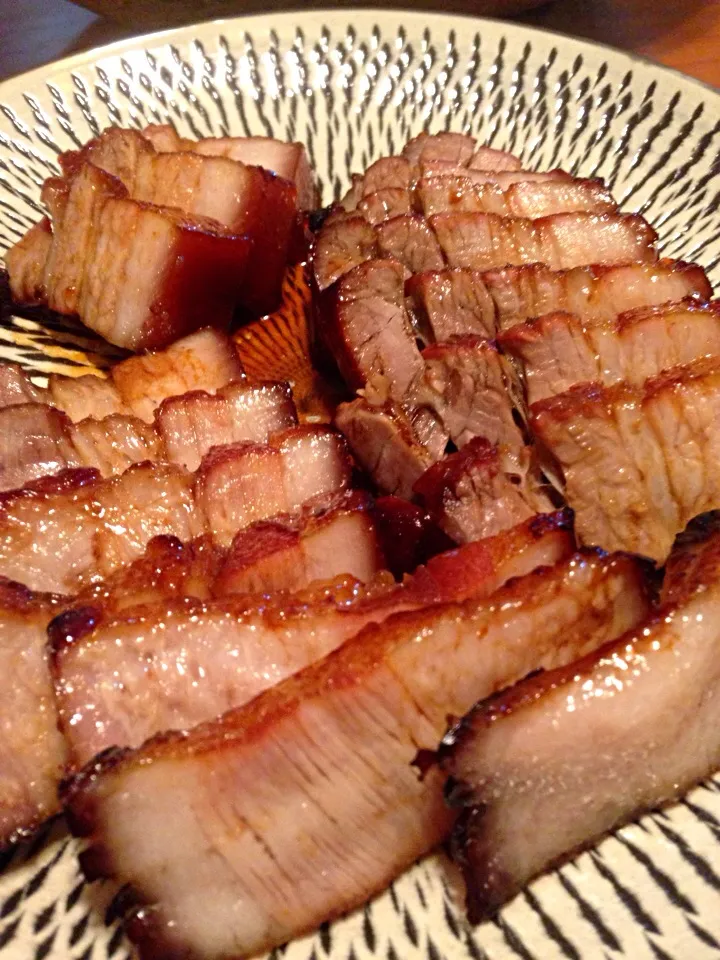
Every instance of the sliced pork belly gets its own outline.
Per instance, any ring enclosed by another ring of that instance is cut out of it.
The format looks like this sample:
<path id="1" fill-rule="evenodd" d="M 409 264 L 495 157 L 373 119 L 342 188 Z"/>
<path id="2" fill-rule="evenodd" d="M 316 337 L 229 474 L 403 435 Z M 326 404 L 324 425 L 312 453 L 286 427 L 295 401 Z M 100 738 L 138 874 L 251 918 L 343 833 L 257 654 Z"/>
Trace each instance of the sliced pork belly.
<path id="1" fill-rule="evenodd" d="M 406 215 L 395 217 L 379 224 L 375 229 L 380 256 L 394 258 L 403 264 L 410 273 L 442 269 L 445 264 L 443 253 L 436 237 L 425 218 L 418 215 Z"/>
<path id="2" fill-rule="evenodd" d="M 583 543 L 631 551 L 662 563 L 668 555 L 675 537 L 693 517 L 720 506 L 720 450 L 715 429 L 720 410 L 720 365 L 717 358 L 708 358 L 667 372 L 645 383 L 644 387 L 584 385 L 532 405 L 531 427 L 563 468 L 568 502 L 575 512 L 577 536 Z"/>
<path id="3" fill-rule="evenodd" d="M 226 385 L 244 379 L 243 369 L 234 343 L 226 334 L 211 328 L 205 328 L 175 342 L 166 349 L 128 358 L 112 368 L 111 377 L 123 403 L 137 416 L 151 423 L 156 409 L 164 399 L 199 390 L 213 393 Z M 82 416 L 95 415 L 85 412 Z M 75 419 L 71 412 L 64 408 Z"/>
<path id="4" fill-rule="evenodd" d="M 476 139 L 468 135 L 451 132 L 443 132 L 432 134 L 424 132 L 408 141 L 403 148 L 402 154 L 414 167 L 422 162 L 443 161 L 455 163 L 464 166 L 470 164 L 476 153 Z M 489 152 L 484 155 L 488 160 L 493 155 L 497 164 L 501 165 L 516 160 L 511 155 L 496 151 L 482 148 Z"/>
<path id="5" fill-rule="evenodd" d="M 0 848 L 29 833 L 44 820 L 58 811 L 57 788 L 65 767 L 66 751 L 64 741 L 57 728 L 56 711 L 46 649 L 46 629 L 48 622 L 62 606 L 62 598 L 46 594 L 34 594 L 19 584 L 0 578 L 0 668 L 6 680 L 0 704 Z"/>
<path id="6" fill-rule="evenodd" d="M 358 463 L 364 468 L 380 491 L 409 499 L 413 496 L 413 484 L 434 461 L 433 455 L 418 440 L 411 423 L 400 408 L 387 403 L 383 407 L 371 406 L 363 397 L 337 407 L 335 423 L 345 436 Z"/>
<path id="7" fill-rule="evenodd" d="M 528 469 L 529 451 L 526 451 L 525 474 L 515 472 L 515 462 L 508 463 L 498 447 L 481 438 L 476 438 L 468 443 L 460 452 L 447 455 L 428 469 L 414 484 L 414 492 L 433 520 L 457 543 L 466 543 L 488 537 L 510 528 L 536 514 L 551 511 L 553 507 L 549 497 Z"/>
<path id="8" fill-rule="evenodd" d="M 413 177 L 413 167 L 410 161 L 405 157 L 392 156 L 381 158 L 371 164 L 363 174 L 353 176 L 353 183 L 350 190 L 341 201 L 340 206 L 348 211 L 355 210 L 362 199 L 385 190 L 398 190 L 409 191 Z"/>
<path id="9" fill-rule="evenodd" d="M 289 386 L 279 383 L 249 384 L 238 382 L 220 388 L 213 396 L 200 390 L 165 399 L 157 410 L 155 416 L 156 427 L 166 446 L 168 459 L 192 471 L 198 468 L 202 459 L 212 447 L 242 442 L 265 443 L 272 434 L 281 432 L 297 424 L 297 415 Z"/>
<path id="10" fill-rule="evenodd" d="M 234 537 L 230 551 L 214 586 L 216 596 L 238 593 L 270 593 L 277 590 L 295 591 L 304 589 L 316 581 L 330 581 L 345 573 L 362 582 L 370 581 L 385 565 L 378 543 L 369 498 L 360 494 L 351 494 L 323 515 L 281 519 L 271 523 L 259 523 L 241 531 Z"/>
<path id="11" fill-rule="evenodd" d="M 194 493 L 197 504 L 206 517 L 216 542 L 228 547 L 237 531 L 259 521 L 298 511 L 304 506 L 309 510 L 326 508 L 333 496 L 346 489 L 350 482 L 350 467 L 347 449 L 341 436 L 328 428 L 317 426 L 301 426 L 273 436 L 269 445 L 241 443 L 214 448 L 203 461 L 196 476 Z"/>
<path id="12" fill-rule="evenodd" d="M 421 161 L 420 166 L 421 178 L 429 178 L 453 176 L 466 178 L 477 184 L 495 183 L 502 189 L 506 189 L 516 183 L 522 182 L 539 183 L 557 181 L 571 182 L 574 178 L 564 171 L 558 169 L 542 172 L 519 169 L 488 169 L 486 164 L 484 169 L 460 166 L 452 162 L 440 160 Z"/>
<path id="13" fill-rule="evenodd" d="M 48 378 L 47 394 L 43 394 L 44 401 L 51 404 L 64 412 L 75 424 L 90 417 L 99 420 L 112 415 L 127 415 L 131 413 L 131 409 L 124 401 L 113 380 L 90 374 L 74 377 L 52 374 Z"/>
<path id="14" fill-rule="evenodd" d="M 8 271 L 11 294 L 15 301 L 32 304 L 44 302 L 46 297 L 45 278 L 45 265 L 52 246 L 52 228 L 48 218 L 44 218 L 27 231 L 27 233 L 4 254 L 5 265 Z"/>
<path id="15" fill-rule="evenodd" d="M 400 584 L 356 594 L 337 603 L 331 595 L 308 603 L 276 594 L 274 598 L 233 598 L 209 604 L 179 603 L 180 598 L 208 589 L 208 577 L 215 577 L 217 556 L 163 537 L 152 541 L 145 557 L 107 581 L 77 599 L 87 605 L 65 613 L 52 625 L 53 665 L 61 724 L 76 764 L 81 763 L 112 744 L 138 745 L 160 729 L 187 727 L 243 703 L 264 689 L 340 645 L 369 622 L 380 623 L 396 612 L 439 603 L 489 595 L 510 578 L 565 559 L 572 551 L 572 539 L 565 518 L 560 514 L 537 519 L 499 537 L 441 554 Z M 141 606 L 131 609 L 134 588 Z"/>
<path id="16" fill-rule="evenodd" d="M 375 230 L 362 214 L 352 216 L 330 221 L 323 225 L 316 239 L 313 254 L 313 272 L 315 281 L 319 290 L 324 290 L 354 267 L 378 256 L 378 248 Z"/>
<path id="17" fill-rule="evenodd" d="M 476 276 L 475 283 L 482 283 L 495 304 L 498 329 L 505 329 L 517 323 L 555 311 L 573 312 L 587 321 L 610 320 L 622 313 L 640 307 L 657 305 L 690 297 L 706 300 L 712 295 L 711 287 L 703 270 L 699 266 L 671 260 L 661 260 L 654 263 L 637 263 L 614 266 L 593 265 L 556 272 L 541 263 L 490 271 Z"/>
<path id="18" fill-rule="evenodd" d="M 477 183 L 463 176 L 421 178 L 415 188 L 418 206 L 425 216 L 442 213 L 477 212 L 494 214 L 504 217 L 522 217 L 534 219 L 556 214 L 581 211 L 602 214 L 615 212 L 618 206 L 601 180 L 554 180 L 538 182 L 523 181 L 509 185 L 505 190 L 495 182 Z"/>
<path id="19" fill-rule="evenodd" d="M 139 556 L 152 536 L 169 533 L 187 541 L 203 532 L 204 522 L 197 514 L 193 500 L 190 476 L 179 468 L 158 464 L 141 464 L 132 467 L 119 477 L 101 481 L 98 471 L 90 469 L 69 470 L 54 478 L 43 478 L 20 490 L 4 494 L 0 506 L 0 575 L 26 584 L 30 589 L 71 594 L 89 582 L 105 576 Z"/>
<path id="20" fill-rule="evenodd" d="M 344 275 L 324 294 L 318 317 L 318 333 L 329 350 L 346 382 L 353 390 L 368 390 L 374 399 L 382 402 L 387 398 L 403 401 L 413 383 L 423 372 L 423 362 L 416 344 L 404 300 L 404 269 L 396 259 L 376 259 L 359 265 Z"/>
<path id="21" fill-rule="evenodd" d="M 609 386 L 621 380 L 638 386 L 667 369 L 710 355 L 720 355 L 720 308 L 717 304 L 703 305 L 691 301 L 634 310 L 613 320 L 585 322 L 573 314 L 553 313 L 512 327 L 502 334 L 499 341 L 504 349 L 519 360 L 524 372 L 529 403 L 564 392 L 580 382 L 598 382 Z"/>
<path id="22" fill-rule="evenodd" d="M 474 213 L 448 213 L 431 216 L 427 221 L 435 234 L 449 266 L 487 270 L 503 266 L 543 262 L 556 271 L 598 262 L 616 264 L 632 261 L 653 261 L 658 258 L 653 246 L 657 236 L 644 219 L 636 215 L 600 215 L 584 213 L 566 213 L 534 220 L 498 217 L 492 214 Z"/>
<path id="23" fill-rule="evenodd" d="M 411 194 L 409 190 L 398 187 L 387 187 L 379 190 L 375 193 L 368 195 L 358 202 L 357 207 L 358 212 L 367 219 L 370 224 L 375 225 L 400 215 L 410 214 L 412 210 Z"/>
<path id="24" fill-rule="evenodd" d="M 452 845 L 467 880 L 469 913 L 472 923 L 489 917 L 535 876 L 624 823 L 677 797 L 720 765 L 720 725 L 718 688 L 720 684 L 720 539 L 716 533 L 705 545 L 691 580 L 683 584 L 683 594 L 633 630 L 570 666 L 535 676 L 477 706 L 443 742 L 443 767 L 452 777 L 448 790 L 450 802 L 461 810 Z"/>
<path id="25" fill-rule="evenodd" d="M 406 292 L 416 324 L 427 342 L 443 343 L 453 337 L 471 335 L 492 338 L 496 335 L 496 310 L 494 302 L 486 286 L 483 272 L 466 269 L 446 269 L 417 274 L 406 281 Z"/>
<path id="26" fill-rule="evenodd" d="M 40 477 L 56 473 L 67 468 L 84 466 L 75 448 L 70 434 L 71 422 L 62 412 L 44 404 L 29 403 L 0 408 L 0 491 L 12 490 Z"/>
<path id="27" fill-rule="evenodd" d="M 635 624 L 647 609 L 639 576 L 632 559 L 576 558 L 516 582 L 490 599 L 403 614 L 367 629 L 326 659 L 278 685 L 247 705 L 186 734 L 158 736 L 138 751 L 109 754 L 70 783 L 64 793 L 72 828 L 91 842 L 82 862 L 89 876 L 111 876 L 131 885 L 146 908 L 137 910 L 128 928 L 145 953 L 188 952 L 211 958 L 249 956 L 287 940 L 363 902 L 445 837 L 452 820 L 442 801 L 442 776 L 437 770 L 420 780 L 412 764 L 419 748 L 432 747 L 442 735 L 448 714 L 458 714 L 480 694 L 496 690 L 537 668 L 560 665 Z M 222 836 L 223 854 L 219 859 L 207 839 Z"/>
<path id="28" fill-rule="evenodd" d="M 0 408 L 35 402 L 44 402 L 45 394 L 43 390 L 35 386 L 19 364 L 12 362 L 0 362 Z"/>
<path id="29" fill-rule="evenodd" d="M 99 421 L 91 417 L 69 427 L 69 434 L 81 466 L 97 467 L 104 478 L 121 474 L 133 464 L 148 461 L 171 461 L 162 438 L 153 428 L 137 418 L 114 414 Z"/>
<path id="30" fill-rule="evenodd" d="M 519 396 L 519 389 L 514 372 L 508 360 L 499 354 L 497 348 L 484 338 L 465 337 L 445 344 L 434 345 L 425 349 L 422 354 L 425 365 L 422 377 L 413 390 L 412 399 L 417 405 L 431 408 L 456 446 L 461 447 L 475 437 L 483 437 L 492 443 L 500 445 L 510 453 L 519 453 L 524 447 L 524 437 L 514 419 L 512 395 Z"/>

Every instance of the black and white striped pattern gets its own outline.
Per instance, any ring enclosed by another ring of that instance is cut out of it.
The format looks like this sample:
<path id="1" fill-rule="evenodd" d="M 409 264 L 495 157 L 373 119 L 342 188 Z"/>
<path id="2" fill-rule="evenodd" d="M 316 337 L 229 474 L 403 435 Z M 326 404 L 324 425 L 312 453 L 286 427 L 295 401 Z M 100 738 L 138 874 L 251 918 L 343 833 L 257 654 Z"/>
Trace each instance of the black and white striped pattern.
<path id="1" fill-rule="evenodd" d="M 299 27 L 297 14 L 238 20 L 176 31 L 167 38 L 122 44 L 113 53 L 91 53 L 0 86 L 0 251 L 6 250 L 40 214 L 39 184 L 56 169 L 56 152 L 77 146 L 113 122 L 134 126 L 171 120 L 180 132 L 191 136 L 257 133 L 305 141 L 322 178 L 325 202 L 344 191 L 350 170 L 360 170 L 423 129 L 468 130 L 493 146 L 518 152 L 528 165 L 545 168 L 561 165 L 577 175 L 605 177 L 623 206 L 644 213 L 659 230 L 664 254 L 699 261 L 720 283 L 720 101 L 716 93 L 678 75 L 606 49 L 507 24 L 423 14 L 338 13 L 309 15 Z M 504 910 L 499 920 L 470 931 L 462 917 L 458 879 L 442 855 L 421 862 L 367 908 L 273 954 L 292 960 L 595 960 L 702 960 L 720 957 L 720 778 L 696 789 L 684 802 L 629 827 L 532 886 Z M 25 960 L 125 960 L 131 950 L 114 921 L 116 889 L 82 883 L 74 843 L 57 823 L 28 845 L 0 858 L 0 956 Z M 13 316 L 0 294 L 0 357 L 20 360 L 39 374 L 107 364 L 112 355 L 101 342 L 71 324 L 51 322 L 35 311 Z"/>

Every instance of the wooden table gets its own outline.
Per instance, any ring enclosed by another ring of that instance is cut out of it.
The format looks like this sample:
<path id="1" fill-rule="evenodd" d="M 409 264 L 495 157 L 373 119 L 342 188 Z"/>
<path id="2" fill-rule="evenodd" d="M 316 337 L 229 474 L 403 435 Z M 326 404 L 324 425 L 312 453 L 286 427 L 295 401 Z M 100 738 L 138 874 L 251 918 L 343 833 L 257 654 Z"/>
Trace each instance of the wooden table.
<path id="1" fill-rule="evenodd" d="M 720 0 L 557 0 L 522 16 L 517 20 L 576 36 L 593 39 L 642 54 L 683 71 L 717 87 L 720 83 Z M 63 0 L 0 0 L 0 78 L 43 64 L 64 55 L 131 35 L 138 30 L 105 19 Z M 481 12 L 492 0 L 419 0 L 423 7 Z M 248 0 L 248 9 L 267 9 L 267 0 Z M 405 0 L 408 6 L 418 7 L 418 0 Z"/>

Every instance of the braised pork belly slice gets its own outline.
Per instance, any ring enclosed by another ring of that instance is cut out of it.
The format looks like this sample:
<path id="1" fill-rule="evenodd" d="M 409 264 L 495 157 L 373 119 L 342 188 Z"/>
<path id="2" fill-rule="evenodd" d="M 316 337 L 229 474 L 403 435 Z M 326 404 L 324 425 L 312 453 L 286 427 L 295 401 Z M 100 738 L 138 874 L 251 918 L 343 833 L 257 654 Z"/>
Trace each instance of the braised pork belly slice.
<path id="1" fill-rule="evenodd" d="M 318 333 L 332 355 L 345 381 L 354 390 L 367 389 L 375 400 L 381 402 L 388 398 L 403 401 L 412 384 L 422 374 L 423 364 L 404 303 L 404 268 L 396 259 L 373 259 L 350 270 L 325 292 L 318 310 Z"/>
<path id="2" fill-rule="evenodd" d="M 537 402 L 531 409 L 531 427 L 561 466 L 566 486 L 566 497 L 575 514 L 577 535 L 582 543 L 631 551 L 662 563 L 668 557 L 674 538 L 692 518 L 720 506 L 720 457 L 715 428 L 720 409 L 720 363 L 717 358 L 708 358 L 670 371 L 646 382 L 642 388 L 619 384 L 613 387 L 582 385 L 556 397 Z"/>
<path id="3" fill-rule="evenodd" d="M 323 291 L 351 269 L 378 256 L 378 246 L 374 228 L 361 214 L 337 219 L 329 220 L 321 229 L 316 239 L 313 254 L 313 274 L 318 290 Z"/>
<path id="4" fill-rule="evenodd" d="M 517 217 L 509 218 L 480 213 L 446 213 L 428 217 L 428 223 L 436 236 L 448 266 L 488 270 L 504 266 L 542 262 L 556 271 L 598 262 L 612 264 L 634 261 L 653 261 L 658 258 L 653 246 L 657 238 L 654 230 L 639 215 L 623 215 L 576 213 L 559 214 L 535 220 Z"/>
<path id="5" fill-rule="evenodd" d="M 299 511 L 302 506 L 310 510 L 325 510 L 335 495 L 349 487 L 351 470 L 347 449 L 342 436 L 326 427 L 307 425 L 293 428 L 272 437 L 269 444 L 241 443 L 215 448 L 205 457 L 195 477 L 194 495 L 199 508 L 207 518 L 208 526 L 218 544 L 228 547 L 237 531 L 259 521 Z"/>
<path id="6" fill-rule="evenodd" d="M 46 298 L 45 279 L 45 266 L 52 244 L 52 228 L 48 218 L 44 218 L 29 229 L 20 240 L 7 250 L 4 256 L 5 264 L 8 271 L 11 293 L 14 300 L 21 303 L 35 304 L 44 302 Z"/>
<path id="7" fill-rule="evenodd" d="M 421 780 L 412 765 L 418 749 L 433 747 L 445 731 L 446 717 L 537 668 L 562 665 L 637 623 L 647 609 L 641 578 L 633 560 L 579 556 L 520 580 L 489 598 L 402 614 L 368 628 L 336 652 L 242 707 L 182 735 L 160 735 L 136 751 L 114 752 L 97 761 L 66 786 L 64 798 L 73 830 L 90 841 L 82 862 L 89 877 L 112 876 L 133 887 L 141 906 L 127 928 L 145 953 L 194 952 L 208 958 L 248 956 L 285 941 L 362 903 L 445 837 L 453 821 L 442 800 L 442 775 L 436 770 Z M 221 837 L 223 857 L 214 855 Z"/>
<path id="8" fill-rule="evenodd" d="M 492 338 L 497 334 L 495 304 L 486 286 L 483 272 L 466 269 L 442 269 L 444 270 L 419 273 L 407 279 L 405 290 L 416 326 L 428 343 L 444 343 L 453 337 L 471 335 Z"/>
<path id="9" fill-rule="evenodd" d="M 169 460 L 193 472 L 198 468 L 203 457 L 214 447 L 240 442 L 265 443 L 271 435 L 289 429 L 297 424 L 297 416 L 290 389 L 287 384 L 275 383 L 248 384 L 244 382 L 236 382 L 220 388 L 213 396 L 200 390 L 165 399 L 155 413 L 155 425 L 164 442 Z"/>
<path id="10" fill-rule="evenodd" d="M 443 426 L 448 436 L 458 448 L 463 447 L 469 440 L 479 436 L 504 447 L 510 456 L 515 452 L 519 458 L 525 444 L 523 435 L 514 418 L 513 395 L 519 400 L 521 395 L 517 377 L 509 361 L 499 353 L 495 345 L 485 339 L 476 337 L 465 337 L 448 343 L 433 345 L 423 350 L 424 372 L 411 393 L 412 402 L 420 407 L 429 407 Z"/>
<path id="11" fill-rule="evenodd" d="M 221 155 L 204 155 L 201 151 L 157 152 L 151 143 L 137 131 L 111 127 L 83 148 L 79 155 L 120 180 L 127 188 L 130 198 L 143 203 L 176 208 L 188 214 L 211 218 L 236 234 L 245 235 L 251 241 L 242 295 L 242 303 L 253 311 L 264 313 L 276 307 L 295 222 L 297 199 L 295 185 L 256 166 L 250 166 Z M 68 163 L 66 154 L 64 165 L 66 171 L 77 169 L 76 163 Z"/>
<path id="12" fill-rule="evenodd" d="M 648 379 L 672 367 L 688 363 L 705 356 L 720 354 L 720 305 L 714 304 L 704 305 L 691 301 L 634 310 L 609 321 L 585 321 L 570 313 L 553 313 L 512 327 L 502 334 L 499 341 L 504 350 L 518 359 L 524 372 L 529 404 L 562 393 L 579 383 L 594 382 L 611 385 L 621 380 L 631 385 L 640 386 Z"/>
<path id="13" fill-rule="evenodd" d="M 317 581 L 332 581 L 344 573 L 362 582 L 370 581 L 384 566 L 384 559 L 378 543 L 369 496 L 357 493 L 342 496 L 339 503 L 320 515 L 307 511 L 296 517 L 279 518 L 273 522 L 259 523 L 237 533 L 214 587 L 217 596 L 239 593 L 254 593 L 267 594 L 277 590 L 296 591 L 304 589 Z"/>
<path id="14" fill-rule="evenodd" d="M 454 853 L 466 876 L 470 919 L 475 923 L 492 915 L 533 877 L 598 840 L 603 834 L 677 797 L 720 766 L 718 699 L 720 624 L 720 539 L 716 533 L 703 547 L 692 575 L 675 599 L 634 629 L 570 666 L 532 677 L 477 706 L 444 741 L 442 766 L 451 776 L 447 797 L 461 812 L 453 837 Z"/>
<path id="15" fill-rule="evenodd" d="M 131 357 L 115 365 L 109 373 L 122 401 L 134 414 L 147 422 L 152 423 L 156 408 L 167 398 L 198 390 L 213 393 L 231 383 L 244 379 L 243 367 L 232 339 L 220 331 L 210 328 L 205 328 L 176 341 L 165 349 Z M 72 419 L 76 419 L 72 412 L 63 407 Z M 83 416 L 94 415 L 86 412 Z"/>
<path id="16" fill-rule="evenodd" d="M 520 217 L 535 219 L 555 214 L 581 211 L 601 214 L 614 212 L 618 207 L 601 180 L 554 180 L 537 182 L 523 181 L 511 184 L 505 190 L 497 182 L 477 183 L 465 176 L 444 177 L 427 177 L 419 180 L 414 191 L 418 209 L 426 216 L 443 213 L 464 212 L 477 212 L 494 214 L 504 217 Z"/>
<path id="17" fill-rule="evenodd" d="M 335 424 L 345 436 L 357 461 L 370 476 L 380 491 L 409 499 L 413 496 L 413 484 L 434 461 L 433 455 L 419 441 L 409 420 L 401 408 L 388 403 L 381 407 L 371 405 L 362 397 L 348 403 L 340 404 L 335 415 Z"/>
<path id="18" fill-rule="evenodd" d="M 392 218 L 377 225 L 375 231 L 380 255 L 398 260 L 411 273 L 442 269 L 445 265 L 443 252 L 433 231 L 424 217 L 411 214 Z"/>
<path id="19" fill-rule="evenodd" d="M 30 589 L 69 594 L 75 593 L 85 584 L 108 575 L 138 557 L 153 536 L 168 533 L 187 541 L 204 531 L 204 521 L 196 512 L 192 494 L 192 478 L 179 468 L 160 464 L 142 464 L 133 466 L 119 477 L 102 480 L 97 470 L 85 468 L 65 471 L 56 477 L 37 480 L 22 489 L 0 495 L 0 574 L 27 585 Z"/>
<path id="20" fill-rule="evenodd" d="M 0 702 L 0 842 L 0 848 L 28 834 L 44 820 L 59 811 L 57 788 L 65 767 L 66 755 L 65 743 L 58 730 L 46 645 L 46 629 L 48 622 L 62 607 L 64 599 L 48 594 L 35 594 L 19 584 L 0 577 L 0 666 L 7 681 Z"/>
<path id="21" fill-rule="evenodd" d="M 551 511 L 554 506 L 539 480 L 530 449 L 524 448 L 521 462 L 517 451 L 509 459 L 505 452 L 480 436 L 467 444 L 461 451 L 447 455 L 429 468 L 414 484 L 414 493 L 435 522 L 457 543 L 466 543 L 493 535 L 510 528 L 536 514 Z"/>
<path id="22" fill-rule="evenodd" d="M 497 327 L 503 330 L 517 323 L 557 311 L 573 313 L 588 321 L 610 320 L 624 312 L 641 307 L 657 305 L 693 297 L 706 301 L 712 294 L 712 289 L 702 268 L 694 264 L 664 259 L 653 263 L 636 263 L 614 266 L 595 264 L 556 272 L 540 263 L 489 271 L 474 277 L 476 283 L 482 283 L 495 305 Z"/>

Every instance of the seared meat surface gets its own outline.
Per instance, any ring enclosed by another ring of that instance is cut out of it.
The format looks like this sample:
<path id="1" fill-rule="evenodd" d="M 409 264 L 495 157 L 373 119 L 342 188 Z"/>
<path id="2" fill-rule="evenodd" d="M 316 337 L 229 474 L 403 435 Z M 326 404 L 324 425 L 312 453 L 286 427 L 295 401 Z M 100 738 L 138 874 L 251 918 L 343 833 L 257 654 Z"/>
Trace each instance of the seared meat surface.
<path id="1" fill-rule="evenodd" d="M 476 923 L 492 915 L 533 877 L 599 839 L 605 833 L 645 812 L 676 798 L 720 765 L 718 689 L 720 682 L 720 538 L 716 533 L 703 545 L 680 585 L 670 584 L 672 599 L 627 633 L 571 665 L 530 678 L 478 705 L 445 739 L 441 752 L 443 769 L 451 775 L 448 798 L 461 812 L 453 837 L 453 850 L 466 878 L 470 919 Z"/>

